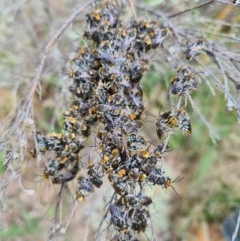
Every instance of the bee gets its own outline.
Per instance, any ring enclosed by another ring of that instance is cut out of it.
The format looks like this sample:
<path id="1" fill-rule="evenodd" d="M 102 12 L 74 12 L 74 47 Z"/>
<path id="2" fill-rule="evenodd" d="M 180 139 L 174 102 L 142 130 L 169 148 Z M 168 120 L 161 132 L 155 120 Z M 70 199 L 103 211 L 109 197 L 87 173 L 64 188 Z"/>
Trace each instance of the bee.
<path id="1" fill-rule="evenodd" d="M 47 164 L 46 162 L 44 170 L 43 172 L 45 176 L 45 177 L 54 176 L 58 174 L 58 172 L 64 168 L 64 164 L 63 164 L 57 159 L 48 159 Z"/>
<path id="2" fill-rule="evenodd" d="M 127 228 L 128 226 L 127 221 L 125 216 L 124 218 L 124 213 L 115 205 L 114 204 L 110 204 L 108 209 L 110 213 L 110 220 L 111 222 L 119 232 L 123 233 Z"/>
<path id="3" fill-rule="evenodd" d="M 94 107 L 93 105 L 90 109 L 89 107 L 89 116 L 93 116 L 93 115 L 97 114 L 98 110 L 98 106 L 96 104 Z"/>
<path id="4" fill-rule="evenodd" d="M 129 194 L 126 195 L 121 197 L 120 199 L 120 203 L 124 205 L 135 206 L 136 208 L 137 204 L 139 206 L 147 206 L 151 204 L 152 202 L 152 201 L 151 197 L 147 196 L 142 192 L 139 192 L 137 195 Z"/>
<path id="5" fill-rule="evenodd" d="M 137 32 L 135 28 L 127 28 L 127 31 L 125 33 L 123 37 L 122 46 L 123 50 L 128 51 L 130 50 L 133 42 L 136 38 L 137 34 Z"/>
<path id="6" fill-rule="evenodd" d="M 72 154 L 69 158 L 69 159 L 68 163 L 65 163 L 65 167 L 66 171 L 70 173 L 74 176 L 76 176 L 77 172 L 78 174 L 79 168 L 79 156 L 75 154 L 76 155 Z"/>
<path id="7" fill-rule="evenodd" d="M 178 109 L 177 114 L 178 126 L 185 136 L 187 136 L 192 133 L 191 125 L 188 114 L 187 113 L 187 112 L 182 109 Z"/>
<path id="8" fill-rule="evenodd" d="M 157 163 L 157 159 L 156 157 L 152 155 L 153 156 L 150 156 L 145 160 L 143 166 L 142 164 L 141 170 L 146 174 L 148 174 L 151 170 L 156 164 Z"/>
<path id="9" fill-rule="evenodd" d="M 139 82 L 141 79 L 143 75 L 148 69 L 148 61 L 146 60 L 138 60 L 138 59 L 134 61 L 129 64 L 129 68 L 130 80 L 132 83 L 139 83 Z"/>
<path id="10" fill-rule="evenodd" d="M 232 3 L 237 6 L 240 6 L 240 0 L 233 0 Z"/>
<path id="11" fill-rule="evenodd" d="M 175 95 L 180 94 L 185 94 L 186 92 L 190 92 L 196 90 L 197 88 L 197 82 L 195 78 L 195 75 L 192 73 L 190 71 L 187 67 L 183 66 L 182 66 L 178 68 L 177 72 L 177 76 L 173 77 L 171 81 L 169 89 L 170 89 L 171 94 Z"/>
<path id="12" fill-rule="evenodd" d="M 124 101 L 124 99 L 123 99 L 121 94 L 117 93 L 116 93 L 112 95 L 110 95 L 107 99 L 108 103 L 116 105 L 121 105 Z"/>
<path id="13" fill-rule="evenodd" d="M 150 50 L 151 49 L 152 41 L 149 35 L 146 35 L 142 41 L 143 47 L 142 45 L 143 52 L 146 52 Z"/>
<path id="14" fill-rule="evenodd" d="M 137 196 L 137 200 L 138 204 L 145 206 L 147 206 L 151 204 L 152 202 L 152 201 L 151 197 L 147 196 L 142 192 L 139 192 Z"/>
<path id="15" fill-rule="evenodd" d="M 64 146 L 62 141 L 62 137 L 63 137 L 61 133 L 57 133 L 53 132 L 48 135 L 48 149 L 51 150 L 60 151 L 64 149 Z"/>
<path id="16" fill-rule="evenodd" d="M 89 176 L 89 178 L 92 183 L 95 187 L 100 188 L 103 183 L 102 178 L 102 177 L 99 173 L 95 165 L 91 164 L 92 165 L 89 165 L 87 169 L 88 169 L 87 173 Z"/>
<path id="17" fill-rule="evenodd" d="M 183 177 L 178 177 L 173 180 L 171 178 L 167 177 L 163 177 L 160 184 L 164 189 L 166 189 L 170 187 L 172 188 L 172 189 L 175 193 L 175 194 L 179 196 L 179 195 L 176 191 L 172 184 L 177 182 L 181 180 L 182 180 Z"/>
<path id="18" fill-rule="evenodd" d="M 151 169 L 149 173 L 148 172 L 147 180 L 154 185 L 162 185 L 164 181 L 165 180 L 163 175 L 164 173 L 161 168 L 155 166 L 155 167 Z"/>
<path id="19" fill-rule="evenodd" d="M 182 87 L 182 83 L 180 78 L 176 76 L 177 77 L 173 77 L 171 80 L 170 87 L 169 86 L 171 94 L 176 95 L 180 93 L 181 93 Z"/>
<path id="20" fill-rule="evenodd" d="M 138 135 L 131 133 L 133 134 L 128 135 L 127 138 L 127 142 L 128 150 L 131 151 L 137 151 L 135 150 L 143 149 L 146 145 L 147 143 L 143 136 L 136 136 Z"/>
<path id="21" fill-rule="evenodd" d="M 88 123 L 84 123 L 80 125 L 81 134 L 85 137 L 89 137 L 91 134 L 91 129 L 90 125 L 86 124 Z"/>
<path id="22" fill-rule="evenodd" d="M 75 140 L 76 136 L 76 134 L 74 133 L 65 133 L 62 137 L 62 141 L 65 143 L 70 143 Z"/>
<path id="23" fill-rule="evenodd" d="M 32 158 L 36 158 L 37 157 L 37 153 L 36 148 L 34 148 L 30 150 L 30 154 Z"/>
<path id="24" fill-rule="evenodd" d="M 135 239 L 137 238 L 133 236 L 130 231 L 126 231 L 126 229 L 124 232 L 117 234 L 114 238 L 113 236 L 113 240 L 120 241 L 127 241 L 125 240 L 134 241 L 139 241 L 139 239 Z"/>
<path id="25" fill-rule="evenodd" d="M 152 38 L 152 47 L 153 49 L 157 48 L 160 44 L 162 44 L 164 40 L 168 37 L 169 29 L 166 27 L 163 28 L 159 30 L 158 29 L 153 31 L 154 32 L 149 34 L 152 35 L 153 35 Z"/>
<path id="26" fill-rule="evenodd" d="M 137 203 L 137 199 L 135 195 L 131 194 L 129 194 L 122 196 L 120 199 L 120 203 L 126 206 L 126 205 L 130 206 L 134 206 L 137 205 L 138 201 Z"/>
<path id="27" fill-rule="evenodd" d="M 77 119 L 71 116 L 67 116 L 64 121 L 63 125 L 62 129 L 63 127 L 63 130 L 65 130 L 69 132 L 74 132 L 74 130 L 77 130 L 79 126 L 78 127 L 78 123 Z"/>
<path id="28" fill-rule="evenodd" d="M 128 174 L 128 176 L 129 178 L 134 180 L 137 181 L 141 182 L 145 180 L 147 178 L 146 174 L 145 174 L 138 170 L 140 169 L 137 168 L 131 168 L 131 169 Z"/>
<path id="29" fill-rule="evenodd" d="M 71 92 L 78 98 L 82 98 L 83 100 L 87 100 L 91 98 L 92 98 L 93 92 L 93 87 L 90 81 L 87 81 L 87 78 L 89 78 L 89 75 L 84 75 L 86 76 L 79 76 L 79 79 L 75 79 L 74 82 L 74 84 L 69 88 L 70 92 Z"/>
<path id="30" fill-rule="evenodd" d="M 195 57 L 199 55 L 200 55 L 201 51 L 202 50 L 204 46 L 204 42 L 203 38 L 201 38 L 196 41 L 188 41 L 184 44 L 182 46 L 183 50 L 185 54 L 186 59 L 190 61 Z"/>
<path id="31" fill-rule="evenodd" d="M 121 112 L 121 109 L 113 109 L 108 111 L 107 110 L 107 114 L 109 114 L 111 116 L 116 117 L 120 116 Z"/>
<path id="32" fill-rule="evenodd" d="M 43 154 L 49 149 L 48 146 L 47 138 L 45 137 L 44 136 L 41 132 L 37 131 L 36 136 L 37 145 L 40 152 L 44 153 Z M 33 155 L 35 152 L 36 151 L 33 151 Z"/>
<path id="33" fill-rule="evenodd" d="M 111 172 L 108 176 L 108 178 L 110 182 L 111 183 L 113 188 L 117 194 L 122 195 L 124 195 L 127 191 L 127 186 L 126 179 L 122 178 L 120 180 L 116 174 L 111 174 Z"/>
<path id="34" fill-rule="evenodd" d="M 71 142 L 67 145 L 65 145 L 66 150 L 65 148 L 65 150 L 71 152 L 73 154 L 78 154 L 80 150 L 81 150 L 85 147 L 84 144 L 83 140 L 78 139 L 80 140 L 75 140 Z"/>
<path id="35" fill-rule="evenodd" d="M 95 175 L 90 178 L 92 179 L 90 179 L 95 187 L 100 188 L 103 183 L 102 178 L 102 176 L 98 174 L 95 174 Z"/>
<path id="36" fill-rule="evenodd" d="M 130 144 L 134 142 L 136 142 L 137 138 L 137 135 L 135 134 L 130 134 L 128 135 L 127 136 L 127 143 Z"/>
<path id="37" fill-rule="evenodd" d="M 182 77 L 181 78 L 186 76 L 191 73 L 188 67 L 184 66 L 179 66 L 177 69 L 177 74 L 180 76 L 178 77 Z"/>
<path id="38" fill-rule="evenodd" d="M 76 194 L 76 198 L 78 201 L 82 201 L 84 199 L 86 191 L 88 193 L 90 193 L 94 191 L 94 188 L 92 182 L 88 179 L 83 176 L 79 176 L 81 177 L 78 177 L 77 188 Z"/>
<path id="39" fill-rule="evenodd" d="M 132 221 L 131 225 L 131 229 L 138 232 L 145 232 L 147 225 L 147 221 L 150 216 L 149 211 L 145 208 L 136 208 L 134 209 L 130 209 L 129 212 L 129 216 L 131 216 Z"/>
<path id="40" fill-rule="evenodd" d="M 52 183 L 55 184 L 62 184 L 70 181 L 74 179 L 76 175 L 75 175 L 71 173 L 64 173 L 66 174 L 60 173 L 62 174 L 59 174 L 53 177 L 52 179 Z"/>
<path id="41" fill-rule="evenodd" d="M 138 132 L 137 131 L 143 126 L 143 123 L 142 122 L 137 120 L 135 121 L 131 121 L 127 120 L 127 121 L 122 122 L 122 128 L 125 134 L 126 133 L 130 133 L 134 134 Z"/>
<path id="42" fill-rule="evenodd" d="M 95 98 L 101 103 L 99 104 L 105 104 L 107 101 L 107 94 L 105 89 L 103 85 L 101 85 L 97 87 L 94 91 Z"/>
<path id="43" fill-rule="evenodd" d="M 109 65 L 113 63 L 113 55 L 112 57 L 111 53 L 108 53 L 111 51 L 106 51 L 106 47 L 105 49 L 101 49 L 100 46 L 97 51 L 97 60 L 100 61 L 102 65 Z"/>
<path id="44" fill-rule="evenodd" d="M 157 134 L 160 139 L 162 138 L 164 134 L 171 131 L 171 129 L 178 126 L 178 122 L 177 118 L 174 114 L 173 111 L 169 111 L 167 112 L 163 112 L 165 113 L 161 114 L 156 123 L 157 130 Z"/>

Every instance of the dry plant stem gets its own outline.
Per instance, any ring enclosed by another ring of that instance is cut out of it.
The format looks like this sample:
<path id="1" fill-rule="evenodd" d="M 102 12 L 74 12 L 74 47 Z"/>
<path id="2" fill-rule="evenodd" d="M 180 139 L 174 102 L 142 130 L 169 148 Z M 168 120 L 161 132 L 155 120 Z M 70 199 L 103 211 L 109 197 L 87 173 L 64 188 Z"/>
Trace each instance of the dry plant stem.
<path id="1" fill-rule="evenodd" d="M 135 0 L 128 0 L 130 6 L 132 10 L 133 15 L 136 20 L 137 16 L 135 5 Z"/>
<path id="2" fill-rule="evenodd" d="M 150 221 L 151 225 L 150 226 L 152 233 L 151 241 L 157 241 L 154 230 L 153 221 L 151 217 L 150 216 Z"/>
<path id="3" fill-rule="evenodd" d="M 236 226 L 234 232 L 232 236 L 232 241 L 235 241 L 236 238 L 239 230 L 240 224 L 240 210 L 239 213 Z"/>
<path id="4" fill-rule="evenodd" d="M 214 82 L 214 85 L 215 83 L 217 89 L 221 91 L 226 96 L 230 99 L 231 99 L 232 103 L 234 103 L 235 108 L 238 110 L 240 109 L 240 105 L 233 97 L 230 93 L 226 92 L 225 91 L 224 85 L 222 85 L 222 84 L 216 77 L 209 68 L 206 68 L 204 64 L 197 60 L 198 63 L 202 68 L 205 72 L 206 73 L 213 78 L 210 79 Z M 218 63 L 216 59 L 215 55 L 212 55 L 212 57 L 213 57 L 216 64 L 218 65 Z"/>
<path id="5" fill-rule="evenodd" d="M 214 128 L 207 120 L 201 112 L 198 107 L 194 102 L 192 98 L 188 93 L 187 96 L 190 102 L 193 109 L 199 116 L 201 120 L 205 125 L 207 128 L 212 141 L 215 146 L 216 144 L 219 139 L 219 137 L 217 133 L 214 129 Z"/>
<path id="6" fill-rule="evenodd" d="M 6 180 L 8 179 L 3 179 L 0 184 L 0 194 L 1 192 L 0 201 L 0 230 L 4 229 L 3 228 L 3 215 L 2 217 L 3 212 L 5 197 L 7 188 L 9 184 L 10 183 Z"/>
<path id="7" fill-rule="evenodd" d="M 64 190 L 65 185 L 64 183 L 61 187 L 61 188 L 58 195 L 57 196 L 57 203 L 55 209 L 54 220 L 53 218 L 51 229 L 50 227 L 48 238 L 47 236 L 47 241 L 51 241 L 53 239 L 57 232 L 59 232 L 61 228 L 62 222 L 61 205 L 62 207 L 62 197 Z"/>
<path id="8" fill-rule="evenodd" d="M 66 225 L 65 228 L 62 229 L 61 233 L 65 234 L 69 225 L 72 218 L 74 214 L 76 208 L 78 204 L 76 201 L 75 203 L 71 213 L 69 217 Z"/>
<path id="9" fill-rule="evenodd" d="M 101 229 L 103 224 L 108 214 L 109 210 L 107 208 L 107 210 L 102 219 L 99 225 L 98 229 L 96 233 L 95 238 L 97 238 L 101 236 L 101 233 L 105 230 L 101 231 Z M 104 206 L 108 208 L 109 203 L 110 204 L 111 204 L 115 196 L 115 193 L 114 193 L 109 201 L 109 202 Z"/>
<path id="10" fill-rule="evenodd" d="M 192 8 L 187 9 L 183 11 L 173 14 L 168 16 L 168 18 L 173 18 L 178 16 L 192 11 L 206 6 L 214 2 L 216 0 L 210 0 L 210 1 L 200 4 Z"/>
<path id="11" fill-rule="evenodd" d="M 31 98 L 34 94 L 40 81 L 41 75 L 43 71 L 46 60 L 48 56 L 48 55 L 56 44 L 64 32 L 75 19 L 79 14 L 81 12 L 90 4 L 93 2 L 91 1 L 83 5 L 79 5 L 76 9 L 62 26 L 55 34 L 52 39 L 48 42 L 44 49 L 44 52 L 41 58 L 40 64 L 39 64 L 37 68 L 35 77 L 34 77 L 32 86 L 31 87 L 30 94 Z"/>

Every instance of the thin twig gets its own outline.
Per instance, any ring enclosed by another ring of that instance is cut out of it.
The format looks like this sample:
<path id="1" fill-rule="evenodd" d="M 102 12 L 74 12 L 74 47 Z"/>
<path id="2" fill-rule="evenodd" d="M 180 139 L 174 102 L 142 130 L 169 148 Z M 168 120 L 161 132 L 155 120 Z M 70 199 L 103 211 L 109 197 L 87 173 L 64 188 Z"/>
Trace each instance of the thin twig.
<path id="1" fill-rule="evenodd" d="M 214 2 L 216 0 L 210 0 L 210 1 L 200 4 L 192 8 L 186 9 L 184 11 L 178 12 L 174 14 L 168 16 L 168 18 L 173 18 L 191 11 L 204 7 Z"/>
<path id="2" fill-rule="evenodd" d="M 83 5 L 82 4 L 77 7 L 76 9 L 66 21 L 62 26 L 54 35 L 47 44 L 44 49 L 43 54 L 41 58 L 40 62 L 37 68 L 35 76 L 33 80 L 33 83 L 31 87 L 30 94 L 28 94 L 32 97 L 33 96 L 40 81 L 41 75 L 43 71 L 46 60 L 49 54 L 60 38 L 65 31 L 69 26 L 81 12 L 85 10 L 87 6 L 91 4 L 93 2 L 91 1 Z"/>
<path id="3" fill-rule="evenodd" d="M 239 212 L 237 222 L 234 232 L 232 236 L 232 241 L 235 241 L 236 238 L 239 230 L 240 224 L 240 210 Z"/>

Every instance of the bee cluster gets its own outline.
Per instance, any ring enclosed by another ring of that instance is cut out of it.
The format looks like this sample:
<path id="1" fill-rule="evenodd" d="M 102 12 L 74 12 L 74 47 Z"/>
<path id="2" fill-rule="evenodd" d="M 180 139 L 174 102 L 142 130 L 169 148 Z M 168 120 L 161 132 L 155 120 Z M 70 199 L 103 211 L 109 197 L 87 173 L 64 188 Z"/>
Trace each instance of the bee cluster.
<path id="1" fill-rule="evenodd" d="M 148 62 L 146 58 L 146 53 L 160 46 L 168 34 L 168 28 L 160 27 L 156 21 L 133 20 L 124 25 L 120 18 L 122 11 L 114 2 L 105 2 L 90 13 L 86 15 L 86 29 L 84 35 L 89 44 L 85 47 L 81 47 L 67 65 L 69 78 L 73 80 L 69 89 L 73 96 L 71 107 L 64 114 L 64 120 L 61 131 L 44 136 L 40 131 L 36 135 L 37 147 L 31 151 L 35 157 L 39 152 L 43 154 L 48 152 L 51 157 L 47 160 L 43 173 L 44 178 L 51 180 L 53 184 L 59 184 L 64 185 L 71 181 L 75 180 L 76 186 L 76 200 L 81 201 L 96 188 L 100 188 L 103 183 L 103 177 L 107 176 L 114 191 L 114 196 L 108 207 L 107 215 L 109 223 L 114 227 L 117 233 L 116 240 L 136 240 L 134 233 L 144 232 L 149 224 L 149 206 L 152 202 L 151 198 L 144 193 L 147 185 L 159 185 L 165 189 L 172 186 L 173 181 L 165 174 L 161 164 L 164 158 L 164 153 L 167 149 L 167 143 L 163 140 L 162 144 L 154 146 L 150 143 L 139 133 L 143 125 L 142 116 L 144 110 L 143 99 L 143 93 L 140 81 L 143 75 L 148 69 Z M 172 132 L 173 128 L 178 127 L 186 136 L 192 132 L 189 118 L 185 110 L 178 108 L 161 114 L 156 123 L 157 133 L 160 139 Z M 182 67 L 177 70 L 177 74 L 171 81 L 170 90 L 173 95 L 183 95 L 196 89 L 198 83 L 188 67 Z M 98 150 L 100 156 L 99 160 L 88 164 L 85 176 L 81 172 L 84 166 L 81 162 L 80 153 L 85 147 L 87 138 L 96 135 Z M 188 59 L 192 59 L 197 53 L 191 46 L 192 51 L 186 52 Z M 193 45 L 197 48 L 199 44 Z"/>

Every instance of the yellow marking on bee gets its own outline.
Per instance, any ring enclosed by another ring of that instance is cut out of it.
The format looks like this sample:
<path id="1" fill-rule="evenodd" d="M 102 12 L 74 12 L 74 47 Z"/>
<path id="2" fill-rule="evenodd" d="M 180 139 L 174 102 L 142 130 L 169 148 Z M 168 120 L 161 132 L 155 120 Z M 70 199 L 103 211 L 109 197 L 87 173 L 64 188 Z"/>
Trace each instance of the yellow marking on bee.
<path id="1" fill-rule="evenodd" d="M 101 161 L 102 166 L 103 165 L 105 164 L 109 161 L 109 157 L 105 155 L 104 155 Z"/>
<path id="2" fill-rule="evenodd" d="M 132 121 L 136 120 L 137 116 L 136 114 L 130 114 L 129 113 L 128 118 Z"/>
<path id="3" fill-rule="evenodd" d="M 68 72 L 68 76 L 69 78 L 73 78 L 74 76 L 74 71 L 73 70 L 69 70 Z"/>
<path id="4" fill-rule="evenodd" d="M 77 194 L 76 196 L 76 200 L 80 202 L 84 200 L 84 196 L 81 194 Z"/>
<path id="5" fill-rule="evenodd" d="M 151 37 L 154 37 L 155 36 L 155 32 L 153 31 L 149 31 L 148 35 Z"/>
<path id="6" fill-rule="evenodd" d="M 117 174 L 119 179 L 120 178 L 121 178 L 125 176 L 126 175 L 126 171 L 124 167 L 123 169 L 120 169 Z"/>
<path id="7" fill-rule="evenodd" d="M 65 163 L 68 159 L 67 157 L 60 157 L 62 158 L 58 161 L 61 163 Z"/>
<path id="8" fill-rule="evenodd" d="M 74 105 L 71 107 L 75 110 L 78 110 L 80 108 L 76 105 Z"/>
<path id="9" fill-rule="evenodd" d="M 148 44 L 146 45 L 151 45 L 152 43 L 151 38 L 147 35 L 144 39 L 144 43 Z"/>
<path id="10" fill-rule="evenodd" d="M 54 132 L 50 133 L 50 137 L 54 137 L 58 139 L 61 139 L 62 138 L 62 134 L 61 133 L 57 133 Z"/>
<path id="11" fill-rule="evenodd" d="M 76 93 L 79 94 L 81 93 L 81 88 L 79 87 L 76 88 Z"/>
<path id="12" fill-rule="evenodd" d="M 74 124 L 78 121 L 73 117 L 69 116 L 67 119 L 71 124 Z"/>
<path id="13" fill-rule="evenodd" d="M 144 27 L 149 28 L 150 27 L 150 23 L 147 21 L 144 22 Z"/>
<path id="14" fill-rule="evenodd" d="M 113 149 L 111 153 L 111 154 L 115 156 L 119 154 L 119 150 L 117 149 Z"/>
<path id="15" fill-rule="evenodd" d="M 92 17 L 98 21 L 101 19 L 101 18 L 100 14 L 98 10 L 97 10 L 92 13 Z"/>
<path id="16" fill-rule="evenodd" d="M 109 167 L 111 168 L 108 168 L 106 172 L 109 174 L 113 173 L 113 168 Z"/>
<path id="17" fill-rule="evenodd" d="M 150 154 L 147 150 L 143 150 L 145 151 L 141 151 L 140 154 L 142 157 L 147 158 L 151 155 Z"/>
<path id="18" fill-rule="evenodd" d="M 138 177 L 138 180 L 141 181 L 145 180 L 147 176 L 145 174 L 141 173 L 140 173 Z"/>

